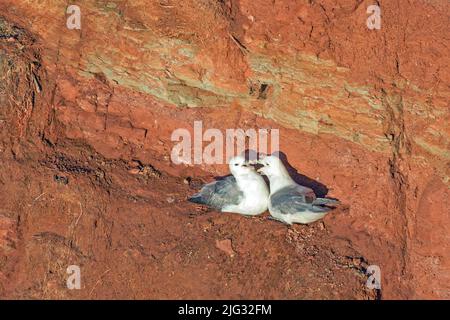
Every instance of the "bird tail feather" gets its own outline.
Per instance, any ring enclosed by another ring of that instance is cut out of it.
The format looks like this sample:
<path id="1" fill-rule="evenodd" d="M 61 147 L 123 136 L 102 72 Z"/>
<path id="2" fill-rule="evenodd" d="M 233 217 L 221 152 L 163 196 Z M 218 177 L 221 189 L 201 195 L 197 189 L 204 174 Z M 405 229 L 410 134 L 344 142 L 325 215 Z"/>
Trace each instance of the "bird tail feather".
<path id="1" fill-rule="evenodd" d="M 204 204 L 206 203 L 204 198 L 203 198 L 201 194 L 196 194 L 188 198 L 188 201 L 194 203 L 200 204 Z"/>
<path id="2" fill-rule="evenodd" d="M 333 208 L 340 204 L 341 203 L 337 200 L 326 198 L 317 198 L 312 202 L 313 206 L 318 206 L 331 207 Z"/>

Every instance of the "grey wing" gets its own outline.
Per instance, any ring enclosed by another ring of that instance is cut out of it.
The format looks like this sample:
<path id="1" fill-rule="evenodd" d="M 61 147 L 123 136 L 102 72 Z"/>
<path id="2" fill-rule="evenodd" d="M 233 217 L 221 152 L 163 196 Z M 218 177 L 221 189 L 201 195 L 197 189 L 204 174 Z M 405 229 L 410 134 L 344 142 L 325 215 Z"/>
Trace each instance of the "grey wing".
<path id="1" fill-rule="evenodd" d="M 309 212 L 320 213 L 329 211 L 331 209 L 322 205 L 314 203 L 316 199 L 314 193 L 309 192 L 310 188 L 298 188 L 298 186 L 290 186 L 282 189 L 273 194 L 270 198 L 271 206 L 274 210 L 280 214 L 299 214 Z"/>
<path id="2" fill-rule="evenodd" d="M 233 176 L 228 176 L 223 179 L 207 184 L 203 186 L 199 193 L 196 194 L 189 198 L 189 201 L 196 203 L 205 204 L 216 209 L 220 209 L 227 205 L 236 205 L 240 203 L 244 196 L 243 193 L 238 186 L 236 180 Z"/>

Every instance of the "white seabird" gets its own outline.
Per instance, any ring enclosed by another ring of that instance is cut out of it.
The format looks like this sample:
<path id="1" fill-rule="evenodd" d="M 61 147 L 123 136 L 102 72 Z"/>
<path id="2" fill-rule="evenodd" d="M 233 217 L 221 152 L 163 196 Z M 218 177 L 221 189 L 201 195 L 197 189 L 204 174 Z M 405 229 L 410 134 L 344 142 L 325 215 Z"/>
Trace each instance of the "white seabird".
<path id="1" fill-rule="evenodd" d="M 339 203 L 339 201 L 325 198 L 317 198 L 313 190 L 307 187 L 297 184 L 290 176 L 284 165 L 277 156 L 272 155 L 259 158 L 256 163 L 264 165 L 257 171 L 267 176 L 270 182 L 270 194 L 268 206 L 270 214 L 274 219 L 290 225 L 294 223 L 309 224 L 322 218 Z"/>
<path id="2" fill-rule="evenodd" d="M 229 165 L 230 171 L 232 175 L 205 185 L 202 188 L 199 192 L 188 199 L 191 202 L 203 204 L 223 212 L 229 212 L 252 216 L 260 214 L 267 210 L 269 193 L 268 187 L 262 176 L 257 173 L 254 167 L 250 166 L 243 156 L 237 156 L 229 160 Z"/>

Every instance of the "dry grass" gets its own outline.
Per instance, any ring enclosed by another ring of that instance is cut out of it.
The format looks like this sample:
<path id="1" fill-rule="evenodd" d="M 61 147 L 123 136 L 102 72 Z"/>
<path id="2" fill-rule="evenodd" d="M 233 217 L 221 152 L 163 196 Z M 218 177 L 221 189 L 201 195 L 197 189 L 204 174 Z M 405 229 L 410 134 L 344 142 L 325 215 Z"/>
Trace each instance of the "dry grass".
<path id="1" fill-rule="evenodd" d="M 22 30 L 9 24 L 0 18 L 0 117 L 2 120 L 15 119 L 14 124 L 10 122 L 10 125 L 14 125 L 19 131 L 21 136 L 25 133 L 25 129 L 33 110 L 36 94 L 41 92 L 42 88 L 38 74 L 40 65 L 33 49 L 32 50 L 33 39 Z"/>

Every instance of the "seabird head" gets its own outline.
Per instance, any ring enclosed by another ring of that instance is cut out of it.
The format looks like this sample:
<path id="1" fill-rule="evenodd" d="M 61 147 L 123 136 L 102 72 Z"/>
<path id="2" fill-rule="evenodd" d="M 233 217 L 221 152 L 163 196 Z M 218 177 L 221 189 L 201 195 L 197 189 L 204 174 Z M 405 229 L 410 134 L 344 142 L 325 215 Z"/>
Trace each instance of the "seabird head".
<path id="1" fill-rule="evenodd" d="M 265 156 L 260 156 L 256 163 L 263 166 L 256 171 L 258 172 L 265 175 L 270 178 L 270 177 L 282 175 L 287 174 L 287 172 L 282 162 L 277 156 L 273 155 L 269 155 Z"/>
<path id="2" fill-rule="evenodd" d="M 238 175 L 247 174 L 253 171 L 255 171 L 255 169 L 249 165 L 244 156 L 237 156 L 230 159 L 229 164 L 230 172 L 234 175 Z"/>

